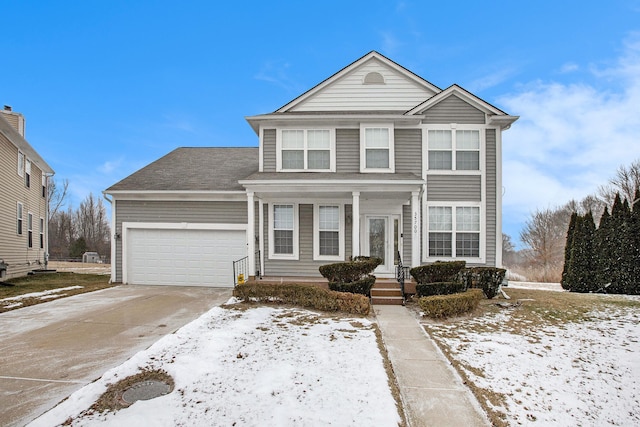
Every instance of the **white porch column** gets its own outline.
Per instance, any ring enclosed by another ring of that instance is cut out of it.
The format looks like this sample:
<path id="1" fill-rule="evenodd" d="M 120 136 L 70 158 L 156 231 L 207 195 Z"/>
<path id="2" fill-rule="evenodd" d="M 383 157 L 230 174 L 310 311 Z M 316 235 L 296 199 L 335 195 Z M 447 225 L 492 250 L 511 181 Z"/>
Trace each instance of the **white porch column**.
<path id="1" fill-rule="evenodd" d="M 361 255 L 360 252 L 360 192 L 352 192 L 352 252 L 352 256 L 355 257 Z"/>
<path id="2" fill-rule="evenodd" d="M 421 230 L 420 224 L 421 212 L 419 198 L 419 192 L 415 191 L 411 195 L 411 263 L 411 267 L 415 267 L 420 265 L 421 258 L 420 249 L 420 228 Z"/>
<path id="3" fill-rule="evenodd" d="M 258 212 L 259 216 L 258 221 L 259 219 L 259 239 L 260 261 L 260 275 L 263 276 L 264 274 L 264 260 L 265 256 L 264 237 L 264 205 L 262 199 L 258 198 L 259 206 L 259 210 Z"/>
<path id="4" fill-rule="evenodd" d="M 256 268 L 255 263 L 255 214 L 254 192 L 247 192 L 247 211 L 248 215 L 247 224 L 247 239 L 248 261 L 248 276 L 252 276 L 255 275 Z"/>

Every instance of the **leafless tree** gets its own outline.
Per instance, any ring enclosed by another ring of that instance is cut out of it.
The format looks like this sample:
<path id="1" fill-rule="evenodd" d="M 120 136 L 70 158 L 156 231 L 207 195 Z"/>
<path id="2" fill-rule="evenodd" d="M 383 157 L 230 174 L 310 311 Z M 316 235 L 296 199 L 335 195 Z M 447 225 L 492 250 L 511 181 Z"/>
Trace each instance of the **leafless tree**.
<path id="1" fill-rule="evenodd" d="M 67 197 L 69 183 L 68 178 L 62 181 L 60 186 L 52 176 L 47 179 L 47 198 L 49 205 L 48 220 L 50 222 L 64 204 Z"/>
<path id="2" fill-rule="evenodd" d="M 69 206 L 68 211 L 57 211 L 49 221 L 49 253 L 51 258 L 56 259 L 61 259 L 68 258 L 71 244 L 76 238 L 76 232 L 74 222 L 75 214 Z"/>
<path id="3" fill-rule="evenodd" d="M 520 239 L 529 248 L 525 252 L 529 265 L 535 267 L 537 277 L 543 281 L 559 281 L 561 276 L 564 257 L 564 249 L 566 241 L 566 233 L 570 216 L 566 214 L 568 210 L 564 207 L 559 209 L 546 209 L 536 211 L 526 223 L 520 234 Z"/>
<path id="4" fill-rule="evenodd" d="M 95 198 L 91 192 L 80 205 L 75 215 L 75 221 L 78 238 L 84 238 L 88 250 L 95 251 L 102 255 L 107 255 L 110 251 L 110 229 L 105 208 L 100 198 Z"/>
<path id="5" fill-rule="evenodd" d="M 636 189 L 640 188 L 640 159 L 637 159 L 628 166 L 621 166 L 617 169 L 615 177 L 611 178 L 608 184 L 599 187 L 598 192 L 600 197 L 608 206 L 612 206 L 616 193 L 620 193 L 621 198 L 629 201 L 630 203 L 634 200 Z"/>

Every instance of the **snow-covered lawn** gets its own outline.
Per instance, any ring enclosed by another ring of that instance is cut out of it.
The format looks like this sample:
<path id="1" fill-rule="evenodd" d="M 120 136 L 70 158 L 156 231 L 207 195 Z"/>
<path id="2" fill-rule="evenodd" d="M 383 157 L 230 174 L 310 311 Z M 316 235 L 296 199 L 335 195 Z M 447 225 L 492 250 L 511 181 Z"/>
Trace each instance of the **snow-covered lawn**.
<path id="1" fill-rule="evenodd" d="M 324 425 L 347 426 L 396 426 L 401 421 L 377 341 L 374 324 L 363 318 L 340 318 L 321 315 L 308 310 L 259 306 L 246 309 L 216 307 L 195 321 L 160 340 L 148 349 L 137 354 L 122 365 L 105 373 L 99 380 L 82 388 L 56 407 L 33 422 L 32 426 L 53 426 L 72 418 L 74 426 L 106 425 L 201 426 L 309 426 Z M 107 386 L 145 369 L 166 371 L 175 380 L 175 388 L 171 393 L 154 399 L 136 402 L 129 407 L 115 412 L 96 413 L 87 410 L 107 390 Z"/>
<path id="2" fill-rule="evenodd" d="M 82 286 L 70 286 L 68 287 L 58 288 L 50 290 L 38 292 L 34 292 L 6 298 L 0 300 L 0 307 L 7 309 L 20 307 L 24 304 L 21 300 L 32 298 L 44 300 L 66 296 L 66 294 L 60 292 L 68 291 L 71 290 L 82 289 Z"/>
<path id="3" fill-rule="evenodd" d="M 552 317 L 563 313 L 542 310 L 532 313 L 540 316 L 537 321 L 533 315 L 523 315 L 527 311 L 524 307 L 485 314 L 484 316 L 447 322 L 425 322 L 426 330 L 443 346 L 481 396 L 482 403 L 494 413 L 493 419 L 502 419 L 505 425 L 601 426 L 606 425 L 625 426 L 640 425 L 640 316 L 640 300 L 636 297 L 621 297 L 590 295 L 594 308 L 583 316 L 568 302 L 566 307 L 567 321 L 562 322 Z M 523 300 L 523 305 L 533 303 Z"/>

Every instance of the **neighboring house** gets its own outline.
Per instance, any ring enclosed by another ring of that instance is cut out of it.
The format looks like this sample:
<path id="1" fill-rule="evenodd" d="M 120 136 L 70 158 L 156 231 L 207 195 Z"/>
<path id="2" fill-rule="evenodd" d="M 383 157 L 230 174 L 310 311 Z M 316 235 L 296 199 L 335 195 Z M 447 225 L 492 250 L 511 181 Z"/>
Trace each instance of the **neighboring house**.
<path id="1" fill-rule="evenodd" d="M 9 278 L 26 275 L 30 271 L 43 268 L 46 260 L 48 236 L 47 223 L 47 179 L 55 172 L 25 139 L 25 118 L 20 114 L 12 111 L 10 106 L 5 106 L 0 112 L 0 180 L 1 184 L 0 189 L 0 277 Z"/>
<path id="2" fill-rule="evenodd" d="M 440 260 L 465 260 L 469 265 L 501 265 L 501 156 L 502 134 L 516 119 L 456 85 L 442 90 L 377 52 L 371 52 L 272 113 L 246 118 L 259 138 L 259 148 L 179 148 L 104 191 L 113 197 L 112 281 L 145 284 L 180 284 L 230 286 L 234 283 L 231 262 L 248 255 L 249 270 L 272 278 L 319 277 L 318 266 L 370 254 L 384 259 L 375 274 L 380 277 L 392 277 L 399 255 L 404 265 L 415 266 Z"/>

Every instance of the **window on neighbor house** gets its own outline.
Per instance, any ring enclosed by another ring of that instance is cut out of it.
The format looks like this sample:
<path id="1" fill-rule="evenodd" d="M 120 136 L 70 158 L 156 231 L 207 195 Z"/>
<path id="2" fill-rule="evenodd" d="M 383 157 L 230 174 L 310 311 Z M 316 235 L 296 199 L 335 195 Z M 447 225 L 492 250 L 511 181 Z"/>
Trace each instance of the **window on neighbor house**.
<path id="1" fill-rule="evenodd" d="M 18 151 L 17 164 L 17 172 L 20 177 L 24 177 L 25 159 L 25 158 L 24 154 L 20 151 Z"/>
<path id="2" fill-rule="evenodd" d="M 365 171 L 370 170 L 373 171 L 393 171 L 394 167 L 393 162 L 393 141 L 392 128 L 386 127 L 364 127 L 361 133 L 363 140 L 361 152 L 364 160 L 360 170 Z"/>
<path id="3" fill-rule="evenodd" d="M 316 255 L 319 257 L 338 257 L 341 255 L 340 222 L 340 206 L 325 206 L 319 205 L 316 210 L 317 220 L 317 238 L 318 242 Z"/>
<path id="4" fill-rule="evenodd" d="M 277 255 L 294 255 L 294 227 L 295 223 L 294 218 L 294 205 L 273 205 L 273 253 Z"/>
<path id="5" fill-rule="evenodd" d="M 46 198 L 47 194 L 47 179 L 45 174 L 43 172 L 42 175 L 42 179 L 41 177 L 42 183 L 42 197 L 45 198 Z"/>
<path id="6" fill-rule="evenodd" d="M 28 213 L 28 248 L 32 248 L 33 246 L 33 215 L 32 213 Z"/>
<path id="7" fill-rule="evenodd" d="M 45 225 L 44 220 L 43 218 L 40 218 L 40 224 L 39 237 L 40 249 L 44 249 L 44 229 Z"/>
<path id="8" fill-rule="evenodd" d="M 305 170 L 314 171 L 328 171 L 333 170 L 332 149 L 332 139 L 331 130 L 327 129 L 311 129 L 307 130 L 299 129 L 284 129 L 280 131 L 280 170 L 299 171 Z"/>
<path id="9" fill-rule="evenodd" d="M 17 218 L 17 234 L 22 236 L 23 232 L 23 204 L 19 202 L 17 204 L 17 210 L 16 214 Z"/>
<path id="10" fill-rule="evenodd" d="M 428 257 L 437 257 L 476 258 L 480 256 L 480 208 L 475 206 L 428 206 Z"/>
<path id="11" fill-rule="evenodd" d="M 30 188 L 31 168 L 31 161 L 27 159 L 26 158 L 25 165 L 25 186 L 28 188 Z"/>
<path id="12" fill-rule="evenodd" d="M 480 134 L 479 130 L 441 130 L 428 130 L 428 170 L 480 170 Z"/>

